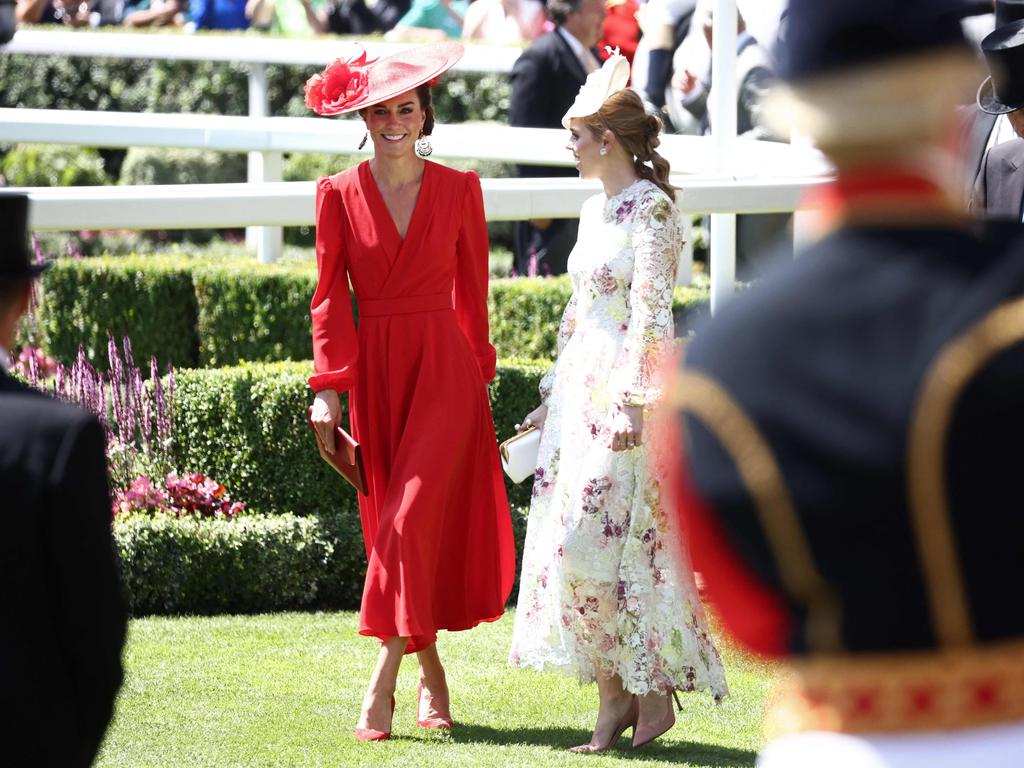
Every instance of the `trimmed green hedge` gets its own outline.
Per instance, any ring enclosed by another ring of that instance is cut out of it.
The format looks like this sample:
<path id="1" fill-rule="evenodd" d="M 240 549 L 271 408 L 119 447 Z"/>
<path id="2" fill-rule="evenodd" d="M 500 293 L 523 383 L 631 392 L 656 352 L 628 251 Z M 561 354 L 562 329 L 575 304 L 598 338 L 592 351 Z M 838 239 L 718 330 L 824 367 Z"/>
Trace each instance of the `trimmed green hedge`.
<path id="1" fill-rule="evenodd" d="M 43 278 L 43 329 L 47 351 L 65 362 L 73 358 L 81 341 L 95 364 L 105 361 L 106 334 L 130 335 L 135 349 L 146 357 L 155 353 L 162 364 L 169 360 L 179 367 L 229 365 L 244 361 L 304 360 L 311 352 L 309 302 L 316 284 L 315 267 L 309 263 L 264 266 L 249 260 L 209 261 L 180 256 L 59 259 Z M 567 278 L 500 278 L 490 282 L 489 306 L 491 337 L 499 356 L 553 359 L 560 317 L 572 290 Z M 674 310 L 684 331 L 708 305 L 707 287 L 677 289 Z"/>
<path id="2" fill-rule="evenodd" d="M 131 515 L 114 521 L 114 537 L 120 554 L 123 580 L 130 610 L 135 615 L 158 613 L 249 613 L 310 607 L 325 603 L 322 588 L 330 572 L 329 564 L 336 544 L 319 521 L 293 515 L 247 516 L 234 520 L 201 519 L 193 517 Z"/>
<path id="3" fill-rule="evenodd" d="M 317 604 L 349 608 L 359 603 L 365 564 L 356 493 L 319 458 L 306 425 L 306 410 L 313 397 L 305 381 L 312 369 L 309 362 L 297 363 L 249 364 L 229 368 L 182 370 L 176 372 L 174 464 L 182 471 L 201 471 L 229 488 L 233 498 L 244 501 L 249 508 L 265 514 L 294 514 L 316 520 L 318 535 L 334 546 L 323 568 L 324 577 L 316 591 Z M 537 403 L 537 386 L 548 365 L 542 362 L 502 361 L 489 391 L 498 437 L 511 436 L 516 422 Z M 521 510 L 529 506 L 530 482 L 513 485 L 505 478 L 510 504 Z M 525 533 L 525 511 L 513 514 L 516 538 L 520 551 Z M 142 604 L 153 607 L 155 598 L 146 597 Z M 343 410 L 348 398 L 342 398 Z"/>
<path id="4" fill-rule="evenodd" d="M 98 367 L 106 369 L 108 333 L 116 337 L 130 336 L 136 361 L 144 371 L 149 369 L 144 363 L 154 354 L 162 366 L 169 361 L 180 367 L 193 367 L 198 364 L 197 307 L 189 263 L 179 259 L 160 257 L 117 257 L 113 258 L 58 259 L 42 280 L 41 329 L 47 351 L 58 360 L 69 362 L 74 359 L 80 343 L 91 362 Z"/>

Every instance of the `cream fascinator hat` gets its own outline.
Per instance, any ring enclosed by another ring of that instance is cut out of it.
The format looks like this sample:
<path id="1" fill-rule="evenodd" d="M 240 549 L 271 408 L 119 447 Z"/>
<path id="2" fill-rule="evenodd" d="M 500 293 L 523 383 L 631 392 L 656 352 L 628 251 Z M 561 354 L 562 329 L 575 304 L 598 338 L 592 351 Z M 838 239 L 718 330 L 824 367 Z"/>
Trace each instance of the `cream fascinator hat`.
<path id="1" fill-rule="evenodd" d="M 585 117 L 595 114 L 610 95 L 625 88 L 629 80 L 630 68 L 627 59 L 619 53 L 619 48 L 605 47 L 610 56 L 599 69 L 589 74 L 585 83 L 581 88 L 573 104 L 562 118 L 562 127 L 569 129 L 571 119 Z"/>

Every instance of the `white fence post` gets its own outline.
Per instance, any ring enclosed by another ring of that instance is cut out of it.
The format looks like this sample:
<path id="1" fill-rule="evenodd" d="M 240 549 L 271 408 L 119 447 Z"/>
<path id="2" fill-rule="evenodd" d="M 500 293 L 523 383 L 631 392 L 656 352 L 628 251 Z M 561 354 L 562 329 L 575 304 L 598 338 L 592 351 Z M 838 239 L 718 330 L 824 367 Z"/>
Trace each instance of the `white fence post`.
<path id="1" fill-rule="evenodd" d="M 249 248 L 256 249 L 260 263 L 272 263 L 280 258 L 283 248 L 283 230 L 279 227 L 247 227 L 246 232 L 246 243 Z M 248 157 L 248 171 L 247 178 L 249 183 L 277 182 L 282 180 L 283 158 L 281 152 L 249 152 Z M 251 117 L 261 118 L 269 115 L 269 102 L 265 63 L 254 62 L 249 65 L 249 113 Z"/>
<path id="2" fill-rule="evenodd" d="M 736 0 L 714 0 L 712 65 L 713 81 L 711 92 L 711 125 L 715 159 L 715 173 L 722 176 L 733 175 L 733 153 L 736 143 L 737 121 L 736 57 L 737 37 L 737 19 Z M 711 215 L 710 244 L 711 310 L 713 314 L 733 294 L 735 275 L 735 214 L 713 214 Z"/>
<path id="3" fill-rule="evenodd" d="M 693 240 L 694 230 L 692 220 L 692 214 L 686 213 L 680 213 L 682 234 L 684 241 L 678 266 L 676 284 L 678 286 L 688 286 L 692 283 L 693 261 Z"/>

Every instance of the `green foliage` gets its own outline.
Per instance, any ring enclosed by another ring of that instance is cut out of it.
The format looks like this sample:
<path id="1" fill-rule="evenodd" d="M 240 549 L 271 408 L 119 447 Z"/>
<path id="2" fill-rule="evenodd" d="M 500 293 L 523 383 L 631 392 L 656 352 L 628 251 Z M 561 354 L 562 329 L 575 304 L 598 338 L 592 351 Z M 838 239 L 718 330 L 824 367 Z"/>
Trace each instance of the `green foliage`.
<path id="1" fill-rule="evenodd" d="M 109 59 L 57 56 L 14 55 L 0 56 L 0 106 L 108 111 L 191 113 L 245 115 L 249 113 L 247 65 L 236 62 L 209 62 Z M 444 75 L 443 87 L 435 90 L 435 108 L 439 122 L 459 123 L 472 120 L 507 122 L 510 87 L 504 75 L 456 72 Z M 322 67 L 293 65 L 266 65 L 270 114 L 276 116 L 311 116 L 303 101 L 303 83 Z"/>
<path id="2" fill-rule="evenodd" d="M 217 369 L 178 370 L 176 374 L 174 462 L 180 471 L 203 472 L 229 488 L 233 497 L 262 512 L 274 514 L 293 513 L 317 518 L 325 539 L 334 545 L 321 595 L 325 604 L 342 607 L 358 604 L 365 565 L 356 493 L 320 459 L 306 425 L 307 409 L 313 397 L 305 381 L 312 371 L 310 363 L 251 364 Z M 498 436 L 508 437 L 522 416 L 536 405 L 538 381 L 548 366 L 542 363 L 508 361 L 499 364 L 496 380 L 488 387 Z M 505 479 L 512 507 L 524 508 L 529 505 L 530 487 L 528 481 L 515 486 Z M 525 536 L 525 514 L 520 512 L 513 515 L 518 542 Z M 343 397 L 343 423 L 348 424 L 347 398 Z"/>
<path id="3" fill-rule="evenodd" d="M 553 278 L 513 278 L 490 280 L 488 301 L 491 339 L 500 356 L 554 359 L 556 353 L 557 333 L 563 311 L 571 295 L 571 284 L 567 276 Z"/>
<path id="4" fill-rule="evenodd" d="M 41 325 L 47 351 L 57 359 L 69 362 L 73 360 L 81 343 L 90 362 L 100 369 L 106 369 L 108 333 L 118 339 L 127 335 L 132 339 L 135 360 L 141 363 L 156 355 L 161 367 L 169 362 L 182 368 L 197 365 L 196 309 L 191 270 L 180 260 L 158 258 L 110 257 L 87 259 L 59 259 L 45 274 L 42 281 Z"/>
<path id="5" fill-rule="evenodd" d="M 298 360 L 309 357 L 310 333 L 309 303 L 316 284 L 315 267 L 310 261 L 264 266 L 248 259 L 194 259 L 183 255 L 154 257 L 111 257 L 59 261 L 43 280 L 43 323 L 48 353 L 61 360 L 71 361 L 81 340 L 94 364 L 103 360 L 107 333 L 130 335 L 137 348 L 156 355 L 163 364 L 169 356 L 177 367 L 227 365 L 249 361 Z M 490 281 L 489 308 L 491 338 L 500 358 L 554 359 L 560 318 L 572 290 L 568 277 L 495 279 Z M 682 333 L 687 332 L 708 307 L 707 281 L 675 291 L 674 311 Z"/>
<path id="6" fill-rule="evenodd" d="M 311 348 L 311 324 L 309 304 L 316 285 L 316 275 L 306 266 L 266 266 L 254 271 L 247 265 L 234 265 L 230 263 L 198 269 L 194 274 L 198 313 L 199 360 L 201 366 L 216 366 L 236 363 L 242 360 L 257 361 L 296 360 L 308 359 Z"/>
<path id="7" fill-rule="evenodd" d="M 60 145 L 20 144 L 13 148 L 3 157 L 2 170 L 7 183 L 12 186 L 37 186 L 42 187 L 65 186 L 86 186 L 103 185 L 109 183 L 109 178 L 105 170 L 103 158 L 96 149 Z"/>
<path id="8" fill-rule="evenodd" d="M 211 150 L 202 150 L 167 148 L 130 148 L 121 167 L 121 184 L 132 185 L 194 184 L 241 182 L 246 181 L 247 161 L 245 154 L 216 152 Z"/>
<path id="9" fill-rule="evenodd" d="M 251 515 L 232 520 L 135 514 L 116 518 L 113 529 L 122 564 L 122 575 L 130 611 L 135 615 L 158 613 L 247 613 L 300 608 L 318 604 L 333 546 L 316 520 L 291 515 L 263 516 Z"/>

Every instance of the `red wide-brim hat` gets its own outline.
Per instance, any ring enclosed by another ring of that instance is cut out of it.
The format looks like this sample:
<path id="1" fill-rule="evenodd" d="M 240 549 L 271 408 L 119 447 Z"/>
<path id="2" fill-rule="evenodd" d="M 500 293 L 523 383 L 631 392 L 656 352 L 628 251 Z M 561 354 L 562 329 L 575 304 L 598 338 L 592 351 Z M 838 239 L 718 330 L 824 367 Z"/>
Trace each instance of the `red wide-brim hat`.
<path id="1" fill-rule="evenodd" d="M 457 63 L 464 53 L 463 44 L 453 42 L 442 42 L 410 48 L 380 59 L 368 59 L 365 51 L 360 47 L 348 57 L 339 59 L 327 66 L 323 72 L 312 76 L 305 84 L 305 104 L 319 115 L 337 115 L 358 110 L 386 101 L 434 80 Z"/>

